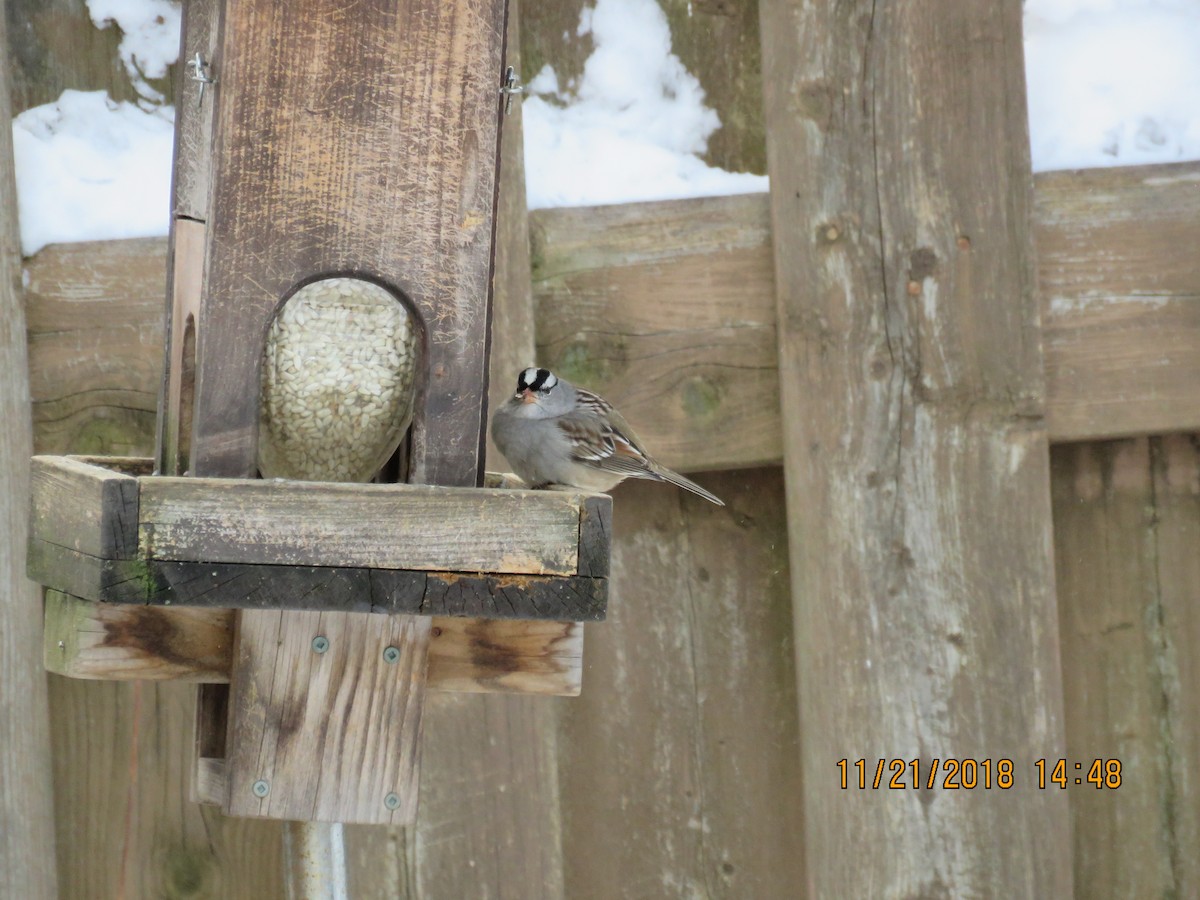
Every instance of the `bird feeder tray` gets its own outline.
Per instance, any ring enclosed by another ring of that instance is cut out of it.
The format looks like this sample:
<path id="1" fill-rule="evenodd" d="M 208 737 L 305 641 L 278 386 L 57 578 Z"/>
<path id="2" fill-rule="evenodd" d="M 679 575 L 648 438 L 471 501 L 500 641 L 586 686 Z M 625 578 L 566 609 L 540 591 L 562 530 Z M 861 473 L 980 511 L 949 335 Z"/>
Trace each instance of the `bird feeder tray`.
<path id="1" fill-rule="evenodd" d="M 505 619 L 596 621 L 605 618 L 612 500 L 606 495 L 507 489 L 154 476 L 150 460 L 39 455 L 33 459 L 28 575 L 43 585 L 83 599 L 105 603 L 269 610 L 337 611 Z"/>

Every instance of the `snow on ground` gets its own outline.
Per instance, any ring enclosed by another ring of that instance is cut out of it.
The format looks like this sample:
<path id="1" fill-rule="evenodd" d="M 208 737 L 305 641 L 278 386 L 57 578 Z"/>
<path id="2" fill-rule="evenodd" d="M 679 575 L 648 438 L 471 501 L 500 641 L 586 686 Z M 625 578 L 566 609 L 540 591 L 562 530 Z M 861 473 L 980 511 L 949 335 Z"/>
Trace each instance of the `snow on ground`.
<path id="1" fill-rule="evenodd" d="M 706 106 L 701 85 L 671 51 L 671 37 L 666 17 L 655 0 L 598 0 L 594 8 L 585 9 L 577 34 L 591 34 L 595 47 L 576 86 L 569 92 L 560 90 L 557 77 L 548 64 L 529 85 L 531 96 L 523 102 L 528 204 L 530 208 L 585 205 L 763 191 L 769 187 L 765 176 L 729 172 L 706 165 L 700 158 L 710 135 L 721 126 L 717 114 Z"/>
<path id="2" fill-rule="evenodd" d="M 148 113 L 130 102 L 114 103 L 105 91 L 85 92 L 66 90 L 56 102 L 25 111 L 14 119 L 13 139 L 18 188 L 18 209 L 23 254 L 31 255 L 48 243 L 165 235 L 168 231 L 173 143 L 173 109 L 167 106 Z"/>
<path id="3" fill-rule="evenodd" d="M 598 0 L 582 17 L 577 32 L 591 34 L 595 48 L 577 85 L 561 86 L 549 66 L 532 82 L 524 104 L 528 198 L 530 207 L 597 204 L 767 190 L 765 177 L 715 170 L 698 158 L 719 123 L 696 79 L 671 52 L 668 24 L 655 0 Z M 1024 10 L 1032 153 L 1036 170 L 1200 159 L 1200 0 L 1028 0 Z M 161 76 L 177 56 L 180 4 L 175 0 L 87 0 L 97 27 L 119 26 L 124 34 L 119 51 L 141 97 L 139 105 L 113 103 L 102 94 L 67 91 L 57 102 L 22 113 L 13 122 L 23 249 L 29 255 L 51 242 L 165 234 L 168 226 L 172 115 L 144 79 Z"/>
<path id="4" fill-rule="evenodd" d="M 1025 44 L 1032 156 L 1035 171 L 1169 162 L 1200 158 L 1200 0 L 1027 0 L 1025 7 Z"/>

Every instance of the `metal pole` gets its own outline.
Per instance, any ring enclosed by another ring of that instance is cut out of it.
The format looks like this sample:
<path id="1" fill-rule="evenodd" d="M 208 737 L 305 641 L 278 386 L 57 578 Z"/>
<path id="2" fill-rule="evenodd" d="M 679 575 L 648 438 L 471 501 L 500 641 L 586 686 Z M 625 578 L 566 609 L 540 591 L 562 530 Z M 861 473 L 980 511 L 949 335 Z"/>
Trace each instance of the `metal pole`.
<path id="1" fill-rule="evenodd" d="M 348 900 L 348 895 L 343 829 L 343 825 L 339 823 L 289 821 L 284 824 L 284 874 L 288 900 Z"/>

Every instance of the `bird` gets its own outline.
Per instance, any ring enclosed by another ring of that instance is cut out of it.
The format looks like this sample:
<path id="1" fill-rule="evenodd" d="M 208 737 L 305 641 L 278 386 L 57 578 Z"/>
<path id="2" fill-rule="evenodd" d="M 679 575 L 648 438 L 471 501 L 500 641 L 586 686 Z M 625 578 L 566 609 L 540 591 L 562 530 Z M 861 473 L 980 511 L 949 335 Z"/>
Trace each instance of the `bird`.
<path id="1" fill-rule="evenodd" d="M 593 492 L 608 492 L 627 477 L 669 482 L 722 507 L 723 501 L 697 484 L 655 461 L 643 448 L 630 426 L 608 401 L 561 378 L 545 368 L 529 367 L 519 373 L 516 392 L 495 412 L 491 425 L 493 439 L 518 476 L 535 489 L 578 489 Z"/>

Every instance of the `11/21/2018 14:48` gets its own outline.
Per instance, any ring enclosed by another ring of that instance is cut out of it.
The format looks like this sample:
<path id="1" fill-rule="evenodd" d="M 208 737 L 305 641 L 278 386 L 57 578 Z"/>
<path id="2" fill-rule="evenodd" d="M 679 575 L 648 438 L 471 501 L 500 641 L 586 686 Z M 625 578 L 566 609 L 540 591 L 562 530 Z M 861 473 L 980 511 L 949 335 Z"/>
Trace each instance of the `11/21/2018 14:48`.
<path id="1" fill-rule="evenodd" d="M 1020 777 L 1011 759 L 937 758 L 854 760 L 844 758 L 836 762 L 840 789 L 878 789 L 1008 790 L 1016 786 Z M 1073 763 L 1065 759 L 1050 760 L 1044 758 L 1034 761 L 1032 774 L 1039 789 L 1057 788 L 1064 789 L 1070 784 L 1091 786 L 1097 789 L 1117 789 L 1122 783 L 1122 762 L 1117 759 L 1095 759 Z"/>

